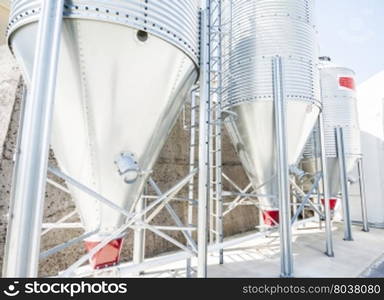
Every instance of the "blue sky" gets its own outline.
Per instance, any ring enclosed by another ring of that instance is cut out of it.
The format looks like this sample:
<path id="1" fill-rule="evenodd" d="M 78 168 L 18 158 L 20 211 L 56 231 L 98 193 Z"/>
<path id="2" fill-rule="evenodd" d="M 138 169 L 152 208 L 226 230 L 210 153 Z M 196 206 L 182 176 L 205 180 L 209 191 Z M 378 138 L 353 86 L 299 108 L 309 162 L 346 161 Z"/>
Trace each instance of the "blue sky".
<path id="1" fill-rule="evenodd" d="M 320 44 L 320 54 L 330 56 L 336 64 L 352 68 L 356 72 L 358 84 L 362 82 L 378 72 L 384 70 L 384 0 L 316 0 L 317 20 Z"/>

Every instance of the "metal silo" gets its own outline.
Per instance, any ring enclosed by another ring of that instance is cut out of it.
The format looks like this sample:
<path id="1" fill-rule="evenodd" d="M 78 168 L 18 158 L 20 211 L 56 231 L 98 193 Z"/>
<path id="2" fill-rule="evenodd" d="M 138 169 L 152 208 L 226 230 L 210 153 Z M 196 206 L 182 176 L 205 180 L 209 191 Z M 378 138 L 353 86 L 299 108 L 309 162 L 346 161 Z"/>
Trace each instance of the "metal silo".
<path id="1" fill-rule="evenodd" d="M 185 95 L 197 78 L 199 43 L 199 0 L 180 1 L 172 0 L 145 1 L 139 0 L 74 0 L 65 2 L 53 122 L 51 145 L 62 171 L 120 207 L 132 211 L 162 147 L 183 105 Z M 32 75 L 36 39 L 39 19 L 43 1 L 15 0 L 12 5 L 8 36 L 9 43 L 22 69 L 25 80 L 29 86 Z M 76 187 L 68 185 L 79 210 L 82 222 L 87 232 L 99 232 L 87 239 L 87 248 L 91 248 L 125 222 L 126 216 L 96 200 Z M 93 261 L 94 266 L 101 267 L 116 263 L 121 249 L 121 238 L 109 243 Z"/>
<path id="2" fill-rule="evenodd" d="M 278 219 L 278 209 L 276 175 L 276 152 L 274 140 L 274 104 L 272 59 L 279 55 L 283 60 L 283 79 L 287 121 L 288 164 L 295 164 L 299 158 L 306 141 L 318 117 L 321 105 L 320 101 L 316 35 L 314 23 L 314 1 L 310 0 L 251 1 L 245 0 L 233 0 L 232 5 L 231 26 L 228 41 L 225 45 L 226 59 L 224 65 L 224 108 L 229 114 L 225 124 L 232 141 L 255 190 L 265 196 L 259 197 L 265 219 Z"/>
<path id="3" fill-rule="evenodd" d="M 336 132 L 336 128 L 342 128 L 344 144 L 346 168 L 347 173 L 351 172 L 357 161 L 361 156 L 361 150 L 360 131 L 358 122 L 357 101 L 355 86 L 355 73 L 350 69 L 333 64 L 328 57 L 322 57 L 320 67 L 321 92 L 322 98 L 324 122 L 325 152 L 329 174 L 329 182 L 331 201 L 335 206 L 341 187 L 340 184 L 340 171 L 338 158 Z M 304 170 L 309 173 L 314 173 L 316 169 L 316 165 L 315 157 L 320 157 L 313 141 L 316 132 L 315 130 L 313 137 L 308 140 L 303 155 L 302 165 Z"/>

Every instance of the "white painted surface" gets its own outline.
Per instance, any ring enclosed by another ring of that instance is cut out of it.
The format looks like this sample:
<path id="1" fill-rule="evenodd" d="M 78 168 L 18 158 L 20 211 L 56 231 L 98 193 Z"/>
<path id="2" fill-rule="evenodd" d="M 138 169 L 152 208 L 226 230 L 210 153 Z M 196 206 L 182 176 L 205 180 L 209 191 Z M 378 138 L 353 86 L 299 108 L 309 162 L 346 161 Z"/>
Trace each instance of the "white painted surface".
<path id="1" fill-rule="evenodd" d="M 358 107 L 359 117 L 362 139 L 362 149 L 364 157 L 366 184 L 366 192 L 368 211 L 368 217 L 370 222 L 375 223 L 384 224 L 384 125 L 384 114 L 383 110 L 384 98 L 384 70 L 358 86 Z M 353 196 L 351 199 L 351 211 L 353 220 L 361 220 L 360 205 L 360 201 L 359 197 Z M 357 185 L 351 189 L 351 194 L 356 194 L 357 190 Z"/>

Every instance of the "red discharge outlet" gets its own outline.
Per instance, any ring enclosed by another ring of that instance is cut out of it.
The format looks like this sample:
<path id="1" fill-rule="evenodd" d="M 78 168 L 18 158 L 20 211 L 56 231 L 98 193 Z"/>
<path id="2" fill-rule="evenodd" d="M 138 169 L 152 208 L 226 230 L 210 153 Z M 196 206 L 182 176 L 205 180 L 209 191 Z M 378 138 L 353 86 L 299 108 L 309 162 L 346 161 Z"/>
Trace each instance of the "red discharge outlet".
<path id="1" fill-rule="evenodd" d="M 279 222 L 279 210 L 264 210 L 263 212 L 263 216 L 264 224 L 270 226 L 276 226 Z"/>
<path id="2" fill-rule="evenodd" d="M 334 210 L 336 206 L 337 202 L 337 199 L 335 198 L 330 198 L 329 200 L 330 206 L 330 210 Z M 322 199 L 321 200 L 322 205 L 325 205 L 325 201 L 326 200 Z"/>
<path id="3" fill-rule="evenodd" d="M 119 238 L 112 241 L 105 246 L 101 249 L 90 259 L 90 263 L 94 269 L 100 269 L 115 265 L 119 263 L 120 255 L 123 243 L 123 238 Z M 85 241 L 85 248 L 89 252 L 101 242 Z"/>

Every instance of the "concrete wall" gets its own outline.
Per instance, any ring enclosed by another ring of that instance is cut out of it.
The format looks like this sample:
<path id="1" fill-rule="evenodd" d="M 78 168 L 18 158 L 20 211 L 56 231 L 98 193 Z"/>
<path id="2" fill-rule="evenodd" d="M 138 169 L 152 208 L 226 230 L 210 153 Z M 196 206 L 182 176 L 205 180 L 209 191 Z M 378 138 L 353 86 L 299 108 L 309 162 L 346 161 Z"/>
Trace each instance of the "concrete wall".
<path id="1" fill-rule="evenodd" d="M 0 266 L 2 263 L 7 221 L 6 215 L 8 211 L 9 196 L 13 163 L 12 159 L 14 151 L 18 125 L 20 107 L 21 85 L 17 86 L 17 81 L 9 78 L 18 77 L 18 72 L 14 73 L 1 75 L 0 82 L 11 80 L 13 84 L 7 88 L 7 94 L 11 95 L 10 100 L 15 99 L 14 95 L 17 89 L 16 98 L 10 122 L 2 122 L 0 128 L 0 133 L 6 136 L 0 163 Z M 179 119 L 162 151 L 154 170 L 154 178 L 163 190 L 171 187 L 173 183 L 187 174 L 188 164 L 188 149 L 189 133 L 183 129 L 183 120 Z M 254 229 L 258 222 L 258 213 L 254 207 L 245 206 L 238 208 L 224 218 L 225 236 Z M 74 204 L 69 196 L 53 187 L 47 186 L 44 217 L 47 222 L 54 222 L 75 208 Z M 83 245 L 75 245 L 41 262 L 40 269 L 40 275 L 53 275 L 75 261 L 84 251 Z M 249 183 L 226 135 L 224 135 L 224 171 L 237 182 L 240 187 L 244 187 Z M 48 249 L 82 233 L 78 230 L 54 230 L 43 236 L 42 241 L 42 249 Z M 173 245 L 159 237 L 147 232 L 146 237 L 146 256 L 149 257 L 159 253 L 174 249 Z M 132 235 L 130 232 L 126 239 L 122 255 L 123 261 L 130 260 L 132 255 Z M 166 212 L 163 212 L 153 220 L 153 224 L 174 225 Z M 187 212 L 186 203 L 172 203 L 181 218 L 185 221 Z M 0 71 L 4 65 L 11 64 L 13 69 L 17 70 L 9 56 L 0 66 Z M 172 235 L 182 241 L 185 239 L 178 232 Z M 55 164 L 54 156 L 51 152 L 50 163 Z M 12 100 L 6 108 L 12 107 Z M 224 183 L 224 189 L 231 189 Z M 180 195 L 187 194 L 184 189 Z"/>
<path id="2" fill-rule="evenodd" d="M 12 56 L 7 47 L 3 46 L 0 46 L 0 145 L 3 145 L 6 135 L 9 122 L 11 115 L 16 94 L 16 89 L 20 76 L 19 71 Z M 2 147 L 0 147 L 0 158 L 2 151 Z"/>
<path id="3" fill-rule="evenodd" d="M 9 1 L 5 0 L 0 0 L 0 45 L 3 45 L 5 42 L 5 35 L 6 29 L 8 22 L 9 8 L 8 10 L 9 5 Z"/>

